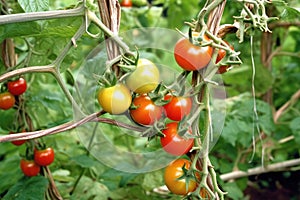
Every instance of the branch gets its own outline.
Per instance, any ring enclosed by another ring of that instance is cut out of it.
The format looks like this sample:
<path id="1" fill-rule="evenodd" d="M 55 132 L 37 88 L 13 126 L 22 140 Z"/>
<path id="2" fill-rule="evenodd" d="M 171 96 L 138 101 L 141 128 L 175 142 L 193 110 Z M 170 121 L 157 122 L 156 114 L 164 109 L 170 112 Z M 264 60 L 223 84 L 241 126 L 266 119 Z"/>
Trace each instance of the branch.
<path id="1" fill-rule="evenodd" d="M 0 83 L 6 80 L 15 76 L 20 75 L 27 73 L 33 72 L 46 73 L 55 73 L 55 70 L 53 65 L 50 65 L 46 66 L 35 66 L 23 68 L 17 69 L 13 71 L 8 72 L 2 75 L 0 75 Z"/>
<path id="2" fill-rule="evenodd" d="M 287 108 L 295 103 L 300 97 L 300 89 L 295 93 L 293 94 L 289 101 L 288 101 L 281 107 L 277 110 L 274 116 L 274 120 L 275 124 L 277 122 L 279 118 L 282 114 Z"/>
<path id="3" fill-rule="evenodd" d="M 118 126 L 119 127 L 125 128 L 136 131 L 141 132 L 143 132 L 145 129 L 142 127 L 135 126 L 131 125 L 111 119 L 105 118 L 97 118 L 105 112 L 101 111 L 89 115 L 76 122 L 71 121 L 54 127 L 48 129 L 30 132 L 22 133 L 18 133 L 0 136 L 0 142 L 14 141 L 17 140 L 26 140 L 33 139 L 45 136 L 67 131 L 73 129 L 82 125 L 89 122 L 99 122 Z"/>
<path id="4" fill-rule="evenodd" d="M 246 171 L 236 171 L 224 174 L 219 177 L 224 181 L 228 181 L 233 179 L 237 179 L 254 175 L 256 175 L 271 172 L 279 171 L 283 171 L 287 169 L 288 168 L 295 166 L 300 165 L 300 158 L 296 159 L 281 162 L 277 163 L 271 164 L 265 167 L 257 167 L 249 169 L 245 172 Z"/>
<path id="5" fill-rule="evenodd" d="M 292 26 L 298 26 L 298 27 L 300 26 L 300 22 L 299 21 L 295 22 L 277 22 L 279 21 L 275 22 L 269 24 L 269 28 L 272 29 L 281 27 L 286 28 Z"/>
<path id="6" fill-rule="evenodd" d="M 78 16 L 83 16 L 84 14 L 84 6 L 80 6 L 80 7 L 73 9 L 66 10 L 48 11 L 37 12 L 27 13 L 21 13 L 8 15 L 4 15 L 0 16 L 0 25 L 5 24 L 9 24 L 13 23 L 24 22 L 40 20 L 53 19 Z"/>

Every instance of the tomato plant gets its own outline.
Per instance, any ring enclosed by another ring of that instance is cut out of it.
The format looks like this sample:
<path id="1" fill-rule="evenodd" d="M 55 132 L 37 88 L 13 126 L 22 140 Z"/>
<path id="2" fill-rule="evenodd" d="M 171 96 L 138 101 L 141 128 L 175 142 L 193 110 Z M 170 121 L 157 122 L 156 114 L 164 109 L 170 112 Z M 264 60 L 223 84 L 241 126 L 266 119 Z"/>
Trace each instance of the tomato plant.
<path id="1" fill-rule="evenodd" d="M 144 125 L 151 125 L 156 121 L 160 119 L 162 115 L 162 108 L 159 106 L 155 105 L 153 101 L 150 98 L 150 97 L 145 94 L 143 95 L 138 96 L 133 100 L 132 104 L 134 108 L 132 109 L 130 109 L 130 114 L 133 120 L 138 123 Z"/>
<path id="2" fill-rule="evenodd" d="M 22 171 L 25 174 L 23 175 L 29 176 L 29 177 L 38 175 L 40 171 L 40 166 L 38 165 L 32 160 L 21 159 L 20 163 L 20 167 Z"/>
<path id="3" fill-rule="evenodd" d="M 8 92 L 3 92 L 5 93 L 1 93 L 0 96 L 0 109 L 6 110 L 12 108 L 14 106 L 15 102 L 15 98 L 12 94 Z"/>
<path id="4" fill-rule="evenodd" d="M 192 100 L 190 97 L 176 96 L 172 96 L 171 94 L 167 94 L 164 98 L 164 100 L 169 100 L 169 102 L 163 106 L 165 114 L 168 118 L 175 121 L 179 121 L 183 119 L 183 117 L 188 115 L 191 111 L 192 107 Z"/>
<path id="5" fill-rule="evenodd" d="M 111 114 L 119 114 L 123 113 L 130 107 L 132 100 L 131 94 L 128 88 L 123 84 L 120 83 L 113 86 L 105 88 L 101 88 L 98 93 L 98 101 L 101 106 L 103 110 Z"/>
<path id="6" fill-rule="evenodd" d="M 48 148 L 39 150 L 37 149 L 34 150 L 34 159 L 35 163 L 41 166 L 47 166 L 49 165 L 54 161 L 55 155 L 53 148 L 49 147 Z"/>
<path id="7" fill-rule="evenodd" d="M 23 94 L 26 90 L 27 88 L 27 84 L 25 79 L 21 77 L 21 78 L 17 79 L 19 80 L 10 81 L 7 83 L 8 91 L 12 94 L 16 96 L 19 95 Z"/>
<path id="8" fill-rule="evenodd" d="M 140 94 L 152 92 L 158 85 L 160 80 L 160 75 L 159 71 L 157 67 L 154 63 L 147 59 L 142 58 L 138 60 L 138 61 L 136 69 L 127 77 L 126 81 L 126 85 L 133 91 Z"/>
<path id="9" fill-rule="evenodd" d="M 132 0 L 121 0 L 120 5 L 123 7 L 132 7 L 133 3 L 132 5 Z"/>
<path id="10" fill-rule="evenodd" d="M 194 144 L 194 139 L 190 138 L 191 139 L 187 139 L 183 137 L 178 134 L 178 122 L 172 122 L 167 124 L 165 129 L 161 130 L 164 135 L 164 137 L 161 137 L 160 140 L 162 146 L 165 151 L 173 155 L 179 156 L 185 154 L 190 151 Z M 191 130 L 190 130 L 186 133 L 191 134 Z"/>
<path id="11" fill-rule="evenodd" d="M 174 50 L 174 56 L 177 63 L 177 64 L 185 70 L 190 71 L 199 70 L 207 66 L 208 63 L 210 62 L 213 51 L 213 48 L 210 46 L 205 46 L 201 47 L 193 44 L 189 39 L 185 38 L 180 38 L 175 45 Z M 204 41 L 207 42 L 209 41 L 208 37 L 204 35 Z"/>
<path id="12" fill-rule="evenodd" d="M 168 165 L 165 170 L 164 175 L 165 184 L 172 193 L 179 195 L 185 195 L 189 193 L 189 192 L 193 192 L 196 188 L 197 187 L 197 183 L 194 178 L 190 177 L 188 181 L 187 182 L 187 177 L 184 177 L 185 173 L 185 170 L 189 170 L 191 166 L 191 162 L 189 160 L 185 159 L 177 159 Z"/>

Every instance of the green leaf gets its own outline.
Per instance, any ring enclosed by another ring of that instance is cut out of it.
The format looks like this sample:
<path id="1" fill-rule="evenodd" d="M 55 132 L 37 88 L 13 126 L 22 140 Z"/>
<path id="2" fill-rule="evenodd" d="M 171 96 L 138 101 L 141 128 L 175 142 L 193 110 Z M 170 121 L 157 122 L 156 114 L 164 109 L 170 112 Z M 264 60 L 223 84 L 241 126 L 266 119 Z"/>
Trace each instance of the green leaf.
<path id="1" fill-rule="evenodd" d="M 72 196 L 71 195 L 71 200 L 86 199 L 108 200 L 108 195 L 109 191 L 106 186 L 99 182 L 95 181 L 88 177 L 84 176 L 80 179 L 80 180 Z"/>
<path id="2" fill-rule="evenodd" d="M 150 173 L 145 174 L 144 181 L 143 179 L 142 186 L 144 189 L 149 191 L 154 189 L 155 188 L 160 185 L 163 185 L 163 174 L 161 170 L 157 170 L 159 171 L 155 171 Z"/>
<path id="3" fill-rule="evenodd" d="M 237 200 L 242 199 L 243 195 L 243 193 L 241 189 L 240 189 L 236 183 L 237 182 L 231 182 L 227 183 L 223 186 L 225 191 L 228 192 L 228 197 L 229 197 L 234 200 Z"/>
<path id="4" fill-rule="evenodd" d="M 49 8 L 49 0 L 18 0 L 18 2 L 22 8 L 25 12 L 30 12 L 47 11 Z"/>
<path id="5" fill-rule="evenodd" d="M 237 140 L 239 135 L 239 129 L 237 125 L 238 121 L 237 119 L 231 119 L 226 123 L 222 133 L 221 135 L 224 139 L 225 141 L 229 143 L 233 146 L 235 146 Z"/>
<path id="6" fill-rule="evenodd" d="M 10 24 L 0 25 L 0 42 L 7 38 L 11 38 L 21 36 L 25 36 L 32 35 L 40 33 L 41 29 L 42 29 L 40 25 L 36 22 L 25 22 L 23 23 L 16 23 Z"/>
<path id="7" fill-rule="evenodd" d="M 38 200 L 43 199 L 49 183 L 47 179 L 45 177 L 41 176 L 36 176 L 34 177 L 30 177 L 32 178 L 25 177 L 18 182 L 12 187 L 10 189 L 6 195 L 4 196 L 3 200 L 12 200 L 10 199 L 19 200 Z"/>
<path id="8" fill-rule="evenodd" d="M 299 19 L 300 13 L 300 11 L 294 8 L 286 6 L 282 13 L 281 12 L 281 16 L 279 16 L 283 19 L 288 20 L 292 20 Z"/>
<path id="9" fill-rule="evenodd" d="M 72 160 L 76 162 L 76 164 L 84 168 L 89 168 L 95 165 L 95 161 L 93 159 L 86 155 L 79 155 L 77 156 L 72 158 Z"/>
<path id="10" fill-rule="evenodd" d="M 299 145 L 300 143 L 300 117 L 298 117 L 294 119 L 290 122 L 290 127 L 295 138 L 295 140 Z"/>

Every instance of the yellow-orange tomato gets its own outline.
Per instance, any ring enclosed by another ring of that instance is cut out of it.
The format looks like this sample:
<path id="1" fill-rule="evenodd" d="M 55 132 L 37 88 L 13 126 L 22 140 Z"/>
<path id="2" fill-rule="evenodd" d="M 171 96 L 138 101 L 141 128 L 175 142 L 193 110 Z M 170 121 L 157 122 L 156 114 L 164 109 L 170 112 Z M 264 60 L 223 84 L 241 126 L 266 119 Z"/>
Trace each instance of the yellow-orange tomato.
<path id="1" fill-rule="evenodd" d="M 98 101 L 103 110 L 111 114 L 119 114 L 123 113 L 130 107 L 132 99 L 131 94 L 128 88 L 123 84 L 120 83 L 113 86 L 106 88 L 102 88 L 99 90 L 98 97 Z"/>
<path id="2" fill-rule="evenodd" d="M 181 179 L 177 179 L 179 178 L 184 174 L 183 167 L 188 170 L 190 168 L 191 164 L 192 163 L 188 160 L 184 159 L 177 159 L 168 165 L 165 170 L 164 177 L 165 183 L 169 190 L 173 193 L 179 195 L 185 195 L 189 193 L 189 192 L 193 192 L 197 188 L 197 184 L 195 180 L 191 179 L 190 178 L 189 182 L 187 183 L 185 178 Z M 188 187 L 187 186 L 188 183 Z"/>
<path id="3" fill-rule="evenodd" d="M 158 69 L 154 63 L 147 59 L 138 59 L 137 68 L 130 74 L 126 80 L 126 86 L 131 90 L 139 94 L 149 93 L 150 92 L 154 90 L 158 85 L 160 81 L 160 74 Z"/>

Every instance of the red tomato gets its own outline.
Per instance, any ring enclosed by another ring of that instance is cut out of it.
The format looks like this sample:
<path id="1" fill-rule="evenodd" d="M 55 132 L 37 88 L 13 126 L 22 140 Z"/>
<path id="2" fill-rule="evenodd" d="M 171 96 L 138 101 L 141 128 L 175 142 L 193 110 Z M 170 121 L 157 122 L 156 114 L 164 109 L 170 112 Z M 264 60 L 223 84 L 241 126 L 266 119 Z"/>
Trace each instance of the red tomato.
<path id="1" fill-rule="evenodd" d="M 21 159 L 20 163 L 20 167 L 22 171 L 25 174 L 23 175 L 29 176 L 29 177 L 38 175 L 40 171 L 40 166 L 38 165 L 32 160 Z"/>
<path id="2" fill-rule="evenodd" d="M 165 151 L 173 155 L 178 156 L 185 154 L 190 151 L 194 144 L 194 138 L 186 139 L 182 137 L 178 134 L 178 122 L 171 122 L 166 125 L 166 127 L 162 132 L 165 136 L 160 138 L 160 141 L 162 146 Z M 191 130 L 189 130 L 188 133 L 191 134 Z"/>
<path id="3" fill-rule="evenodd" d="M 7 84 L 8 90 L 11 94 L 15 95 L 15 96 L 23 94 L 26 90 L 27 88 L 27 84 L 25 79 L 24 78 L 20 78 L 17 80 L 8 82 Z"/>
<path id="4" fill-rule="evenodd" d="M 5 93 L 1 93 L 0 96 L 0 109 L 7 110 L 13 107 L 15 103 L 15 98 L 12 94 L 8 92 L 3 92 Z"/>
<path id="5" fill-rule="evenodd" d="M 167 104 L 162 107 L 164 107 L 165 115 L 170 119 L 175 121 L 179 121 L 182 120 L 183 117 L 187 115 L 191 112 L 192 104 L 192 100 L 190 97 L 174 96 L 170 95 L 172 94 L 167 94 L 164 99 L 167 100 L 171 100 Z"/>
<path id="6" fill-rule="evenodd" d="M 121 0 L 120 5 L 123 7 L 132 7 L 132 1 L 130 0 Z"/>
<path id="7" fill-rule="evenodd" d="M 184 175 L 183 167 L 187 170 L 189 170 L 191 165 L 191 161 L 184 159 L 177 159 L 168 165 L 165 170 L 164 177 L 165 183 L 169 190 L 173 193 L 179 195 L 186 195 L 190 192 L 191 192 L 195 191 L 197 187 L 197 183 L 194 179 L 190 179 L 187 184 L 187 180 L 185 178 L 181 179 L 178 179 Z"/>
<path id="8" fill-rule="evenodd" d="M 18 140 L 14 141 L 11 141 L 11 143 L 17 146 L 19 146 L 25 143 L 27 141 L 25 140 Z M 14 132 L 10 132 L 9 134 L 14 134 Z M 23 131 L 21 132 L 25 132 L 27 131 Z"/>
<path id="9" fill-rule="evenodd" d="M 133 100 L 133 104 L 136 108 L 130 110 L 130 114 L 133 120 L 138 123 L 144 125 L 150 125 L 154 124 L 154 122 L 160 119 L 162 115 L 162 107 L 155 105 L 153 101 L 145 94 L 143 95 L 138 96 Z"/>
<path id="10" fill-rule="evenodd" d="M 216 60 L 216 64 L 220 62 L 226 55 L 226 51 L 223 49 L 219 49 L 218 54 Z M 221 65 L 220 67 L 219 65 L 218 73 L 221 74 L 222 74 L 228 71 L 228 68 L 231 66 L 225 65 Z M 233 50 L 234 50 L 233 46 L 231 45 L 226 41 L 225 41 L 229 47 Z"/>
<path id="11" fill-rule="evenodd" d="M 34 154 L 34 160 L 38 165 L 43 166 L 47 166 L 51 164 L 54 160 L 55 154 L 54 155 L 54 150 L 50 147 L 47 148 L 42 150 L 39 150 L 35 149 Z"/>
<path id="12" fill-rule="evenodd" d="M 193 44 L 186 38 L 181 38 L 175 45 L 174 52 L 174 56 L 177 63 L 180 66 L 185 70 L 190 71 L 199 70 L 207 66 L 208 63 L 210 62 L 213 51 L 212 47 L 210 46 L 201 47 Z M 204 41 L 209 41 L 208 37 L 204 36 Z"/>

